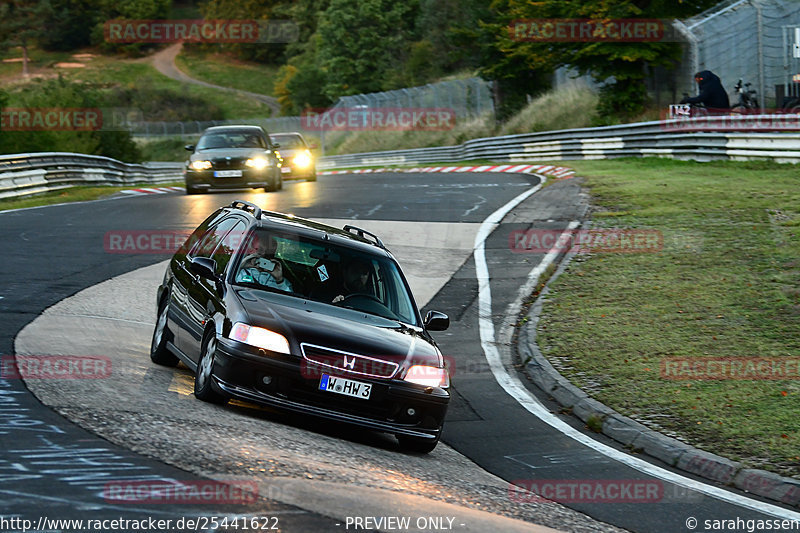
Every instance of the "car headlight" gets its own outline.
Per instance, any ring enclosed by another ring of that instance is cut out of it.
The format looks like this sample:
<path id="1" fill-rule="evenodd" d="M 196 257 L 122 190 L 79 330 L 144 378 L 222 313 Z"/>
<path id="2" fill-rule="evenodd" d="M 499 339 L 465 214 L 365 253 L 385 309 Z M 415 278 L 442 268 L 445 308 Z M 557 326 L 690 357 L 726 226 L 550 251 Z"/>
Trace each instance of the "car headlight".
<path id="1" fill-rule="evenodd" d="M 270 161 L 268 159 L 261 157 L 256 157 L 254 158 L 250 158 L 246 160 L 245 164 L 249 167 L 253 168 L 257 170 L 261 170 L 265 168 L 270 165 Z"/>
<path id="2" fill-rule="evenodd" d="M 256 327 L 244 323 L 239 322 L 233 325 L 230 335 L 231 339 L 253 346 L 278 353 L 290 354 L 289 344 L 286 338 L 282 335 L 264 328 Z"/>
<path id="3" fill-rule="evenodd" d="M 190 166 L 193 169 L 198 171 L 207 170 L 212 168 L 212 163 L 207 160 L 196 160 L 191 163 Z"/>
<path id="4" fill-rule="evenodd" d="M 294 157 L 293 162 L 295 166 L 303 168 L 307 167 L 311 164 L 312 160 L 310 152 L 307 149 Z"/>
<path id="5" fill-rule="evenodd" d="M 410 367 L 403 380 L 425 386 L 436 387 L 449 387 L 449 375 L 447 369 L 423 365 L 415 365 Z"/>

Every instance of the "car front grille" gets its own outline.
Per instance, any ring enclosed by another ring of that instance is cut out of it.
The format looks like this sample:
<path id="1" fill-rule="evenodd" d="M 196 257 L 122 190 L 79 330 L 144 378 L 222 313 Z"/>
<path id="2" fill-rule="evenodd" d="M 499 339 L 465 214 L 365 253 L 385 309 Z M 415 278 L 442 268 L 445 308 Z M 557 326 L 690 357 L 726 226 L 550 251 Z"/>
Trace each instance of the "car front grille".
<path id="1" fill-rule="evenodd" d="M 303 373 L 320 372 L 334 372 L 345 375 L 351 375 L 355 377 L 390 378 L 394 376 L 399 366 L 398 362 L 388 361 L 378 358 L 366 356 L 303 343 L 301 347 L 303 354 Z"/>
<path id="2" fill-rule="evenodd" d="M 217 170 L 240 169 L 246 169 L 245 162 L 248 158 L 231 157 L 233 158 L 220 158 L 212 160 L 213 169 Z"/>

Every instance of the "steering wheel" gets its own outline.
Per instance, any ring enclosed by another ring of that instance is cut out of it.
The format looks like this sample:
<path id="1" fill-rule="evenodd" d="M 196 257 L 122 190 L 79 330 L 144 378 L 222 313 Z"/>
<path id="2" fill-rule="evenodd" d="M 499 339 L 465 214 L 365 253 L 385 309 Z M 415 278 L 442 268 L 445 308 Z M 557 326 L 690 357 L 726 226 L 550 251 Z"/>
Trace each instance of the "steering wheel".
<path id="1" fill-rule="evenodd" d="M 379 304 L 384 307 L 385 307 L 382 301 L 375 296 L 370 294 L 364 293 L 353 293 L 346 296 L 341 300 L 337 303 L 345 302 L 351 299 L 358 298 L 364 298 L 369 299 Z"/>

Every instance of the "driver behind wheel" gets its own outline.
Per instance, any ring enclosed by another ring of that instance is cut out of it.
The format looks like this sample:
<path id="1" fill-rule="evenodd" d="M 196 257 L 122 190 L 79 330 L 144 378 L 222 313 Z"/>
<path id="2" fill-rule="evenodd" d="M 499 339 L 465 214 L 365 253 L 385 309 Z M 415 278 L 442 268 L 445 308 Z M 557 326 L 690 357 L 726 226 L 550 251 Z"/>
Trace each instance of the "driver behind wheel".
<path id="1" fill-rule="evenodd" d="M 373 292 L 369 284 L 370 268 L 364 261 L 351 261 L 344 270 L 343 281 L 343 289 L 345 293 L 336 296 L 332 302 L 335 303 L 342 301 L 347 296 L 355 294 L 364 294 L 372 296 Z"/>

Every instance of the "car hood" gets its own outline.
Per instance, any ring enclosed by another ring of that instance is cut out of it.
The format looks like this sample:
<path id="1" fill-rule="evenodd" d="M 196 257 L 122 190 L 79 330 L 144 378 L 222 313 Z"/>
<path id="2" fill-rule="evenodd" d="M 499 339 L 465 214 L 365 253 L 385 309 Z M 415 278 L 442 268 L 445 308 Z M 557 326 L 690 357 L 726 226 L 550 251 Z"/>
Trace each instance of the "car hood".
<path id="1" fill-rule="evenodd" d="M 330 354 L 344 352 L 399 364 L 401 371 L 416 363 L 443 368 L 443 359 L 439 350 L 421 329 L 405 325 L 393 320 L 385 319 L 353 310 L 286 295 L 253 289 L 235 288 L 234 292 L 246 312 L 251 325 L 263 327 L 283 334 L 289 341 L 293 354 L 300 355 L 305 351 L 307 356 L 310 349 L 324 348 Z"/>
<path id="2" fill-rule="evenodd" d="M 209 160 L 224 159 L 225 157 L 238 158 L 247 158 L 259 155 L 264 155 L 269 154 L 269 151 L 261 148 L 222 148 L 218 149 L 209 149 L 196 152 L 191 155 L 191 161 L 209 159 Z"/>
<path id="3" fill-rule="evenodd" d="M 281 156 L 281 157 L 286 158 L 290 158 L 301 152 L 304 152 L 308 149 L 302 148 L 279 148 L 277 150 Z"/>

